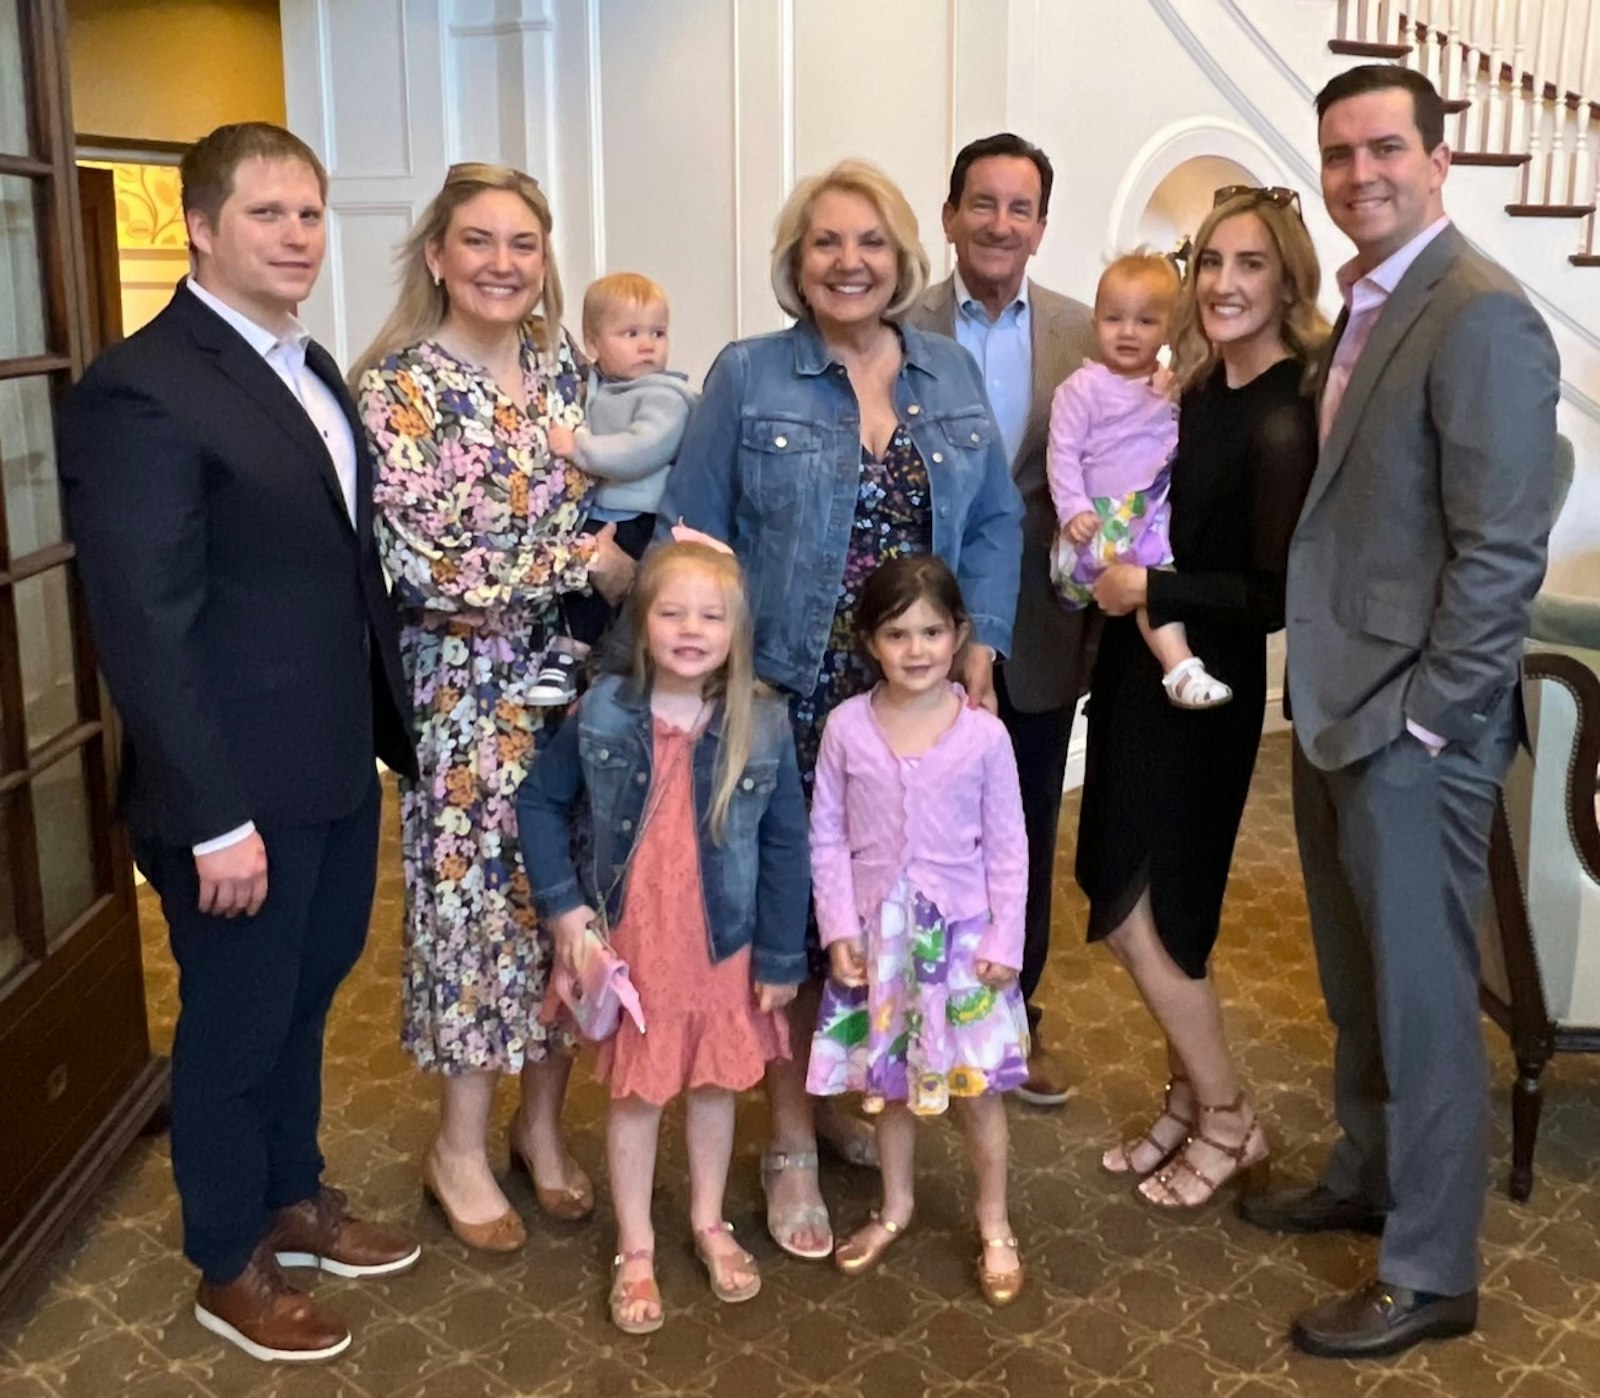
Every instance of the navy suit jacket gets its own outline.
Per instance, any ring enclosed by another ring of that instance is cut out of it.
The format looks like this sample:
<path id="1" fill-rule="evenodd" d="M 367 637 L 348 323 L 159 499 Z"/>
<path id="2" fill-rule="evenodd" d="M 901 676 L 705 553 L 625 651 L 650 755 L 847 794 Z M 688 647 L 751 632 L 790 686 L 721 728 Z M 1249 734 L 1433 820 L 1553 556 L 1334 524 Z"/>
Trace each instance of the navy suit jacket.
<path id="1" fill-rule="evenodd" d="M 99 357 L 69 397 L 61 417 L 59 462 L 67 515 L 102 669 L 124 725 L 121 805 L 133 834 L 188 848 L 253 820 L 260 828 L 328 822 L 352 812 L 370 790 L 375 756 L 400 773 L 415 775 L 408 694 L 399 659 L 398 630 L 371 532 L 373 467 L 364 431 L 332 358 L 312 341 L 306 363 L 334 392 L 350 424 L 357 455 L 356 521 L 351 522 L 329 453 L 302 406 L 256 350 L 182 284 L 165 310 L 147 326 Z"/>

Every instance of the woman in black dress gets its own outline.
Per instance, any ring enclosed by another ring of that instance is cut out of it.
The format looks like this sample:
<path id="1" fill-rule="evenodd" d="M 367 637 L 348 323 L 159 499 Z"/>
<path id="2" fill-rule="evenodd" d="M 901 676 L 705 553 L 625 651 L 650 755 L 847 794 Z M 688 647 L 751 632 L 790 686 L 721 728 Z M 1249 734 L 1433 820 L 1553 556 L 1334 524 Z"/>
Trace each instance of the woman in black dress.
<path id="1" fill-rule="evenodd" d="M 1199 1208 L 1225 1183 L 1263 1173 L 1269 1152 L 1265 1136 L 1240 1087 L 1226 1043 L 1219 1000 L 1207 969 L 1266 710 L 1266 635 L 1281 628 L 1288 543 L 1314 470 L 1318 440 L 1307 369 L 1328 330 L 1315 306 L 1320 272 L 1294 196 L 1285 190 L 1224 191 L 1195 239 L 1194 262 L 1174 319 L 1175 368 L 1183 393 L 1170 492 L 1172 571 L 1113 565 L 1095 587 L 1096 600 L 1108 616 L 1093 682 L 1075 876 L 1091 902 L 1089 939 L 1102 939 L 1130 973 L 1166 1038 L 1170 1075 L 1162 1111 L 1142 1136 L 1106 1151 L 1102 1164 L 1112 1173 L 1140 1176 L 1143 1198 L 1165 1208 Z M 1231 703 L 1204 711 L 1174 707 L 1162 688 L 1160 666 L 1142 639 L 1131 613 L 1146 605 L 1152 624 L 1183 620 L 1193 652 L 1234 692 Z"/>

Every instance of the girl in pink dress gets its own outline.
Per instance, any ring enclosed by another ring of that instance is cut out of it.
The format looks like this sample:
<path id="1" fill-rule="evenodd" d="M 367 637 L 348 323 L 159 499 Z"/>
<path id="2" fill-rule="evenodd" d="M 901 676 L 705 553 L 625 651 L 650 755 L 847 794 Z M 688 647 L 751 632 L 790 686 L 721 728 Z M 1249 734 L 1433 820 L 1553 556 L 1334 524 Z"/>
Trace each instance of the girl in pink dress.
<path id="1" fill-rule="evenodd" d="M 960 1103 L 976 1169 L 980 1288 L 991 1305 L 1007 1305 L 1021 1290 L 1023 1271 L 1007 1209 L 1008 1134 L 1003 1095 L 1027 1079 L 1028 1023 L 1017 979 L 1023 944 L 1027 849 L 1017 773 L 1009 737 L 997 717 L 972 706 L 948 674 L 970 628 L 955 579 L 936 556 L 909 554 L 879 566 L 861 591 L 857 612 L 858 637 L 883 677 L 877 687 L 834 708 L 822 737 L 811 816 L 813 888 L 820 936 L 830 967 L 811 1053 L 807 1089 L 815 1095 L 862 1092 L 865 1112 L 875 1116 L 884 1190 L 882 1208 L 834 1253 L 838 1269 L 854 1276 L 873 1269 L 912 1219 L 916 1117 L 945 1113 L 952 1098 Z"/>
<path id="2" fill-rule="evenodd" d="M 755 1260 L 737 1245 L 721 1211 L 734 1134 L 734 1094 L 762 1082 L 767 1062 L 789 1055 L 784 1008 L 807 972 L 804 945 L 808 862 L 805 812 L 786 706 L 753 680 L 751 626 L 737 563 L 730 553 L 698 543 L 673 543 L 648 556 L 633 592 L 633 673 L 598 680 L 561 727 L 518 795 L 519 830 L 536 906 L 563 963 L 576 972 L 595 944 L 590 932 L 602 919 L 641 999 L 646 1033 L 627 1018 L 599 1050 L 598 1075 L 610 1085 L 608 1163 L 618 1224 L 610 1318 L 626 1333 L 648 1333 L 662 1326 L 663 1308 L 654 1273 L 651 1205 L 661 1110 L 674 1097 L 685 1095 L 691 1226 L 714 1293 L 727 1303 L 751 1299 L 761 1287 Z M 566 819 L 581 799 L 593 817 L 593 857 L 574 869 Z"/>

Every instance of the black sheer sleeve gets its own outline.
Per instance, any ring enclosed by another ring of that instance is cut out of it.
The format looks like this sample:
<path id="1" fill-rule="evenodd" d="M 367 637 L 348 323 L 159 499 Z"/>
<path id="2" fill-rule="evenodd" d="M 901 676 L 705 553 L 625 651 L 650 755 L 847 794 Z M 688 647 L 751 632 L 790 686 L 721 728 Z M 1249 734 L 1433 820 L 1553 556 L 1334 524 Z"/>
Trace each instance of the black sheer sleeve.
<path id="1" fill-rule="evenodd" d="M 1148 611 L 1152 625 L 1191 619 L 1223 621 L 1269 633 L 1283 628 L 1285 578 L 1289 544 L 1314 471 L 1318 447 L 1314 412 L 1309 399 L 1299 397 L 1267 407 L 1251 425 L 1247 465 L 1250 481 L 1251 548 L 1240 570 L 1148 572 Z"/>

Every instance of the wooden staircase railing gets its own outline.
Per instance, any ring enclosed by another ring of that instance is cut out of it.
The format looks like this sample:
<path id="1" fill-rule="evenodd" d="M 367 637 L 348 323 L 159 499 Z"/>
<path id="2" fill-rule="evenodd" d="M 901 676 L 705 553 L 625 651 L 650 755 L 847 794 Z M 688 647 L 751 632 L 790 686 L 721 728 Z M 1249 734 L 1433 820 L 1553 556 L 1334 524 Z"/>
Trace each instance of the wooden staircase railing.
<path id="1" fill-rule="evenodd" d="M 1456 164 L 1500 166 L 1515 170 L 1516 194 L 1505 210 L 1515 217 L 1570 218 L 1581 222 L 1577 249 L 1570 259 L 1575 265 L 1600 267 L 1595 214 L 1600 189 L 1600 0 L 1338 0 L 1337 34 L 1328 47 L 1340 55 L 1408 63 L 1431 80 L 1445 100 L 1452 124 L 1446 130 Z"/>

